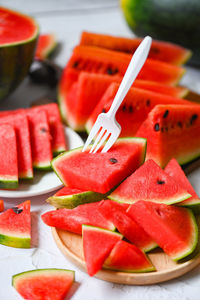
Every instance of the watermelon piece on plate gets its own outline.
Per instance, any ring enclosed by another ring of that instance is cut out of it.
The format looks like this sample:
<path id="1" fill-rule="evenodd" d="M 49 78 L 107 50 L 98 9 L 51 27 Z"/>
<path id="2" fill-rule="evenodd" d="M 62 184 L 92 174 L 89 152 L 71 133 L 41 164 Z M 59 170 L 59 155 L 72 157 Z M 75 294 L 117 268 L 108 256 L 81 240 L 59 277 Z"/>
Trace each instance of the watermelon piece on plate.
<path id="1" fill-rule="evenodd" d="M 1 213 L 4 209 L 4 202 L 1 198 L 0 200 L 0 211 Z"/>
<path id="2" fill-rule="evenodd" d="M 31 143 L 33 166 L 38 169 L 50 169 L 51 167 L 51 161 L 53 157 L 52 155 L 51 144 L 51 138 L 49 126 L 46 112 L 44 110 L 40 110 L 36 112 L 30 108 L 27 112 L 29 123 L 31 142 Z"/>
<path id="3" fill-rule="evenodd" d="M 139 38 L 131 38 L 108 35 L 96 33 L 86 32 L 82 32 L 80 41 L 80 45 L 99 47 L 122 52 L 133 54 L 143 39 Z M 180 65 L 188 61 L 192 54 L 190 50 L 176 44 L 164 41 L 153 40 L 150 51 L 148 57 L 154 59 L 170 63 L 176 65 Z"/>
<path id="4" fill-rule="evenodd" d="M 146 144 L 146 139 L 125 138 L 123 139 L 118 139 L 109 151 L 105 153 L 98 152 L 94 154 L 89 153 L 90 147 L 84 152 L 81 151 L 83 147 L 77 148 L 60 155 L 52 161 L 52 166 L 55 172 L 66 186 L 77 188 L 79 189 L 92 191 L 104 194 L 108 192 L 128 176 L 143 163 L 145 154 Z"/>
<path id="5" fill-rule="evenodd" d="M 3 124 L 7 124 L 13 126 L 15 130 L 17 143 L 18 165 L 19 178 L 22 178 L 29 179 L 33 178 L 32 157 L 31 148 L 30 137 L 28 120 L 26 115 L 24 111 L 23 110 L 19 112 L 21 113 L 17 113 L 6 115 L 0 115 L 0 123 Z"/>
<path id="6" fill-rule="evenodd" d="M 103 268 L 108 269 L 125 272 L 135 273 L 156 271 L 154 270 L 157 270 L 155 268 L 147 257 L 142 251 L 142 250 L 138 248 L 134 245 L 122 240 L 119 240 L 115 245 L 108 256 L 103 265 Z"/>
<path id="7" fill-rule="evenodd" d="M 52 269 L 40 269 L 32 270 L 20 273 L 12 276 L 12 285 L 17 291 L 24 299 L 39 300 L 39 299 L 46 300 L 64 300 L 66 296 L 74 281 L 75 272 L 71 270 L 61 269 L 56 269 L 50 268 Z"/>
<path id="8" fill-rule="evenodd" d="M 115 244 L 123 237 L 121 234 L 93 226 L 84 225 L 82 226 L 83 246 L 83 250 L 87 268 L 87 271 L 90 276 L 94 276 L 102 267 L 103 264 L 105 260 L 108 256 Z"/>
<path id="9" fill-rule="evenodd" d="M 149 114 L 147 118 L 140 127 L 136 135 L 137 136 L 147 138 L 147 150 L 146 159 L 152 159 L 162 167 L 165 167 L 168 162 L 173 158 L 177 160 L 179 164 L 185 164 L 200 156 L 200 105 L 195 105 L 191 104 L 190 106 L 182 105 L 174 105 L 157 105 Z"/>
<path id="10" fill-rule="evenodd" d="M 148 160 L 138 169 L 130 176 L 119 185 L 108 197 L 113 200 L 121 202 L 130 203 L 130 204 L 142 199 L 142 200 L 170 204 L 177 203 L 182 201 L 191 197 L 186 188 L 181 187 L 178 183 L 163 170 L 152 160 Z"/>
<path id="11" fill-rule="evenodd" d="M 116 119 L 120 125 L 122 130 L 121 129 L 120 137 L 125 137 L 134 136 L 141 125 L 147 117 L 149 112 L 158 104 L 180 104 L 191 105 L 191 102 L 182 99 L 156 93 L 155 92 L 136 88 L 135 87 L 130 89 L 118 110 L 116 115 Z M 98 115 L 102 112 L 107 112 L 110 108 L 114 98 L 119 88 L 119 83 L 112 83 L 105 92 L 102 98 L 90 116 L 86 124 L 86 128 L 88 132 L 89 132 L 96 121 Z"/>
<path id="12" fill-rule="evenodd" d="M 30 200 L 28 200 L 18 205 L 17 206 L 7 210 L 1 214 L 0 215 L 0 244 L 1 244 L 12 247 L 19 248 L 30 248 L 31 234 L 31 225 L 30 204 Z"/>
<path id="13" fill-rule="evenodd" d="M 177 159 L 171 159 L 170 161 L 165 168 L 165 172 L 175 180 L 180 186 L 184 188 L 190 193 L 192 197 L 179 203 L 179 205 L 184 206 L 188 206 L 186 207 L 192 208 L 200 205 L 200 198 L 199 198 L 191 184 L 187 178 L 184 172 L 181 167 L 176 160 Z"/>
<path id="14" fill-rule="evenodd" d="M 167 254 L 175 261 L 179 260 L 187 256 L 192 253 L 195 248 L 197 244 L 198 238 L 198 228 L 193 214 L 190 209 L 175 206 L 171 206 L 164 204 L 150 202 L 144 201 L 138 201 L 138 202 L 130 206 L 127 212 L 157 243 L 163 250 Z"/>
<path id="15" fill-rule="evenodd" d="M 85 224 L 100 227 L 114 231 L 115 227 L 112 222 L 109 221 L 102 216 L 99 211 L 99 206 L 100 202 L 96 202 L 94 203 L 89 203 L 80 205 L 73 209 L 62 209 L 51 211 L 44 213 L 41 217 L 44 223 L 49 226 L 58 228 L 64 230 L 79 234 L 82 234 L 82 224 Z"/>
<path id="16" fill-rule="evenodd" d="M 136 246 L 142 250 L 146 252 L 151 250 L 158 246 L 157 245 L 153 239 L 144 231 L 142 227 L 137 224 L 126 212 L 126 210 L 129 206 L 129 205 L 122 203 L 118 203 L 114 201 L 109 200 L 101 201 L 101 205 L 99 205 L 99 210 L 102 215 L 109 221 L 113 223 L 120 233 L 128 240 Z"/>
<path id="17" fill-rule="evenodd" d="M 106 198 L 108 194 L 103 194 L 90 191 L 86 191 L 73 188 L 65 187 L 61 189 L 52 196 L 47 199 L 47 202 L 57 208 L 66 208 L 71 209 L 76 207 L 81 204 L 95 202 L 99 201 Z"/>
<path id="18" fill-rule="evenodd" d="M 0 125 L 0 179 L 0 188 L 3 189 L 14 189 L 18 187 L 18 168 L 17 151 L 16 136 L 15 131 L 13 127 L 9 125 Z"/>
<path id="19" fill-rule="evenodd" d="M 44 60 L 44 59 L 48 58 L 55 49 L 57 45 L 56 39 L 54 34 L 50 33 L 48 34 L 42 34 L 39 36 L 37 45 L 36 49 L 35 56 L 37 59 Z"/>

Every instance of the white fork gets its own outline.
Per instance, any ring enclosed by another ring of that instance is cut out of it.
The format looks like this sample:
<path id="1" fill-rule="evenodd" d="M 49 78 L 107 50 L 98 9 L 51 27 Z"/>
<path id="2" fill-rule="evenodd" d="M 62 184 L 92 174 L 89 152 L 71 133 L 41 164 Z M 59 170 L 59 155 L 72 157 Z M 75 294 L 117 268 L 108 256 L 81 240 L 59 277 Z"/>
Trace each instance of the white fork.
<path id="1" fill-rule="evenodd" d="M 85 150 L 95 137 L 96 135 L 96 139 L 90 150 L 90 153 L 96 153 L 106 140 L 107 141 L 104 147 L 101 152 L 107 152 L 114 143 L 118 137 L 121 131 L 121 127 L 115 119 L 115 115 L 118 109 L 127 93 L 141 69 L 147 58 L 151 45 L 152 41 L 151 37 L 147 36 L 143 40 L 140 44 L 133 55 L 125 74 L 116 95 L 110 108 L 108 112 L 99 114 L 95 123 L 92 128 L 83 148 L 82 152 L 86 151 Z"/>

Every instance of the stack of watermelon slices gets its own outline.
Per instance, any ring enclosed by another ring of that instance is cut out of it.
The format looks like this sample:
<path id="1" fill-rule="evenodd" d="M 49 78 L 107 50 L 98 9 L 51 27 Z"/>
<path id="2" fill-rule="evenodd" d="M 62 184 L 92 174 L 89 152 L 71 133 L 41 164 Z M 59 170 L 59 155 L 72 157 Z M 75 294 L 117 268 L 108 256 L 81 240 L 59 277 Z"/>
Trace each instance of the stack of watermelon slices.
<path id="1" fill-rule="evenodd" d="M 66 144 L 63 126 L 61 122 L 59 111 L 57 104 L 52 103 L 50 104 L 44 105 L 26 109 L 22 109 L 10 111 L 0 111 L 0 140 L 1 144 L 0 155 L 1 158 L 0 163 L 0 188 L 5 189 L 14 189 L 18 187 L 18 179 L 29 179 L 33 178 L 33 167 L 37 169 L 49 170 L 51 166 L 51 161 L 54 155 L 56 155 L 66 150 Z"/>
<path id="2" fill-rule="evenodd" d="M 181 99 L 187 96 L 188 89 L 179 86 L 175 86 L 184 73 L 184 69 L 180 66 L 187 61 L 191 55 L 190 51 L 174 44 L 158 41 L 153 41 L 149 56 L 143 68 L 133 86 L 124 100 L 117 113 L 116 118 L 122 129 L 120 137 L 137 136 L 144 137 L 148 139 L 147 154 L 147 159 L 152 158 L 163 168 L 173 156 L 182 164 L 187 163 L 200 155 L 200 139 L 198 135 L 200 131 L 200 127 L 199 122 L 200 116 L 199 112 L 200 108 L 197 104 L 193 106 L 190 101 Z M 108 111 L 119 87 L 121 81 L 133 53 L 141 41 L 141 39 L 133 39 L 83 32 L 81 37 L 80 44 L 74 48 L 72 55 L 63 72 L 59 86 L 59 101 L 61 114 L 65 122 L 74 129 L 80 131 L 86 130 L 88 133 L 94 124 L 99 113 Z M 170 109 L 171 113 L 165 116 L 164 125 L 160 124 L 159 119 L 162 123 L 162 111 L 156 107 L 160 105 L 165 105 L 165 111 L 169 111 L 168 105 L 173 105 Z M 159 115 L 158 120 L 154 121 L 154 111 L 159 111 Z M 188 142 L 188 146 L 185 149 L 185 138 Z M 176 123 L 172 125 L 172 119 L 177 119 Z M 190 111 L 186 110 L 186 105 L 191 107 Z M 197 135 L 196 142 L 194 142 L 193 136 Z M 175 144 L 179 145 L 178 149 Z M 150 145 L 156 145 L 156 147 Z"/>
<path id="3" fill-rule="evenodd" d="M 147 160 L 144 164 L 146 144 L 145 140 L 140 138 L 123 138 L 118 140 L 107 153 L 98 152 L 92 155 L 87 151 L 82 153 L 82 147 L 65 153 L 54 159 L 52 163 L 53 169 L 66 186 L 51 197 L 49 202 L 59 208 L 42 215 L 42 219 L 47 225 L 82 235 L 83 241 L 83 250 L 88 273 L 92 277 L 102 268 L 111 269 L 126 272 L 144 272 L 155 271 L 155 267 L 153 266 L 146 253 L 158 246 L 176 262 L 186 257 L 193 252 L 196 247 L 198 238 L 198 230 L 195 218 L 190 208 L 195 209 L 199 207 L 200 200 L 178 163 L 175 159 L 171 160 L 164 171 L 152 160 Z"/>

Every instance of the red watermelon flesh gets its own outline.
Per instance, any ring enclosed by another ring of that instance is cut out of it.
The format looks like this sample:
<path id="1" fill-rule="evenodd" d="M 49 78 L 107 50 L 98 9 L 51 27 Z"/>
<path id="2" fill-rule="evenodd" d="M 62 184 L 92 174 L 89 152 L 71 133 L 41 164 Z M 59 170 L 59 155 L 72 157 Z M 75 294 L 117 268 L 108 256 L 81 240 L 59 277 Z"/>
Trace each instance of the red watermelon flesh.
<path id="1" fill-rule="evenodd" d="M 122 240 L 121 240 L 116 243 L 105 262 L 104 263 L 103 267 L 107 269 L 110 269 L 118 271 L 137 273 L 140 272 L 146 272 L 155 271 L 155 268 L 145 254 L 138 248 L 134 245 L 126 242 Z"/>
<path id="2" fill-rule="evenodd" d="M 83 192 L 83 190 L 70 188 L 68 187 L 64 187 L 62 188 L 56 192 L 54 196 L 56 196 L 60 197 L 70 195 L 79 193 Z"/>
<path id="3" fill-rule="evenodd" d="M 198 205 L 200 204 L 200 200 L 194 189 L 189 181 L 186 176 L 184 172 L 176 160 L 177 159 L 171 159 L 170 161 L 165 168 L 165 172 L 169 175 L 181 186 L 187 190 L 189 194 L 191 194 L 192 197 L 178 204 L 180 205 L 187 206 L 192 208 L 193 205 Z"/>
<path id="4" fill-rule="evenodd" d="M 186 191 L 186 189 L 178 185 L 178 183 L 158 166 L 153 160 L 149 159 L 138 169 L 130 176 L 119 185 L 108 197 L 113 200 L 121 202 L 129 203 L 133 203 L 139 200 L 141 200 L 171 204 L 180 202 L 192 196 Z"/>
<path id="5" fill-rule="evenodd" d="M 83 243 L 83 247 L 84 255 L 86 263 L 87 271 L 90 276 L 94 276 L 101 268 L 105 260 L 108 256 L 115 244 L 121 239 L 122 239 L 122 235 L 121 234 L 93 226 L 83 225 L 82 227 Z"/>
<path id="6" fill-rule="evenodd" d="M 109 221 L 108 221 L 100 214 L 99 210 L 99 206 L 100 202 L 96 202 L 92 203 L 89 203 L 77 206 L 76 208 L 72 209 L 62 209 L 51 211 L 45 213 L 41 216 L 44 223 L 48 225 L 49 226 L 58 228 L 64 230 L 79 234 L 82 234 L 82 224 L 85 224 L 99 227 L 111 230 L 115 230 L 115 226 Z"/>
<path id="7" fill-rule="evenodd" d="M 46 111 L 42 110 L 35 112 L 34 110 L 30 109 L 27 112 L 29 123 L 31 141 L 32 155 L 33 165 L 35 168 L 42 169 L 47 169 L 51 167 L 51 161 L 53 157 L 52 155 L 51 146 L 51 138 L 48 121 Z"/>
<path id="8" fill-rule="evenodd" d="M 14 275 L 12 278 L 12 285 L 17 291 L 24 299 L 39 300 L 64 300 L 66 296 L 74 281 L 74 271 L 62 269 L 55 269 L 40 269 L 32 270 Z"/>
<path id="9" fill-rule="evenodd" d="M 134 136 L 142 123 L 147 117 L 149 112 L 158 104 L 181 104 L 192 105 L 189 101 L 173 97 L 167 95 L 163 95 L 150 91 L 140 89 L 136 88 L 131 88 L 119 108 L 116 115 L 116 119 L 121 126 L 121 130 L 120 137 Z M 87 131 L 89 132 L 94 124 L 96 120 L 98 115 L 102 112 L 107 112 L 111 106 L 111 105 L 119 87 L 119 83 L 112 83 L 108 88 L 99 103 L 93 111 L 88 120 L 86 124 Z"/>
<path id="10" fill-rule="evenodd" d="M 163 204 L 156 203 L 143 201 L 138 201 L 138 202 L 130 206 L 127 212 L 157 243 L 174 261 L 179 260 L 184 257 L 192 253 L 196 246 L 198 238 L 197 237 L 198 230 L 195 219 L 192 213 L 189 209 L 181 207 L 171 206 Z"/>
<path id="11" fill-rule="evenodd" d="M 14 189 L 18 187 L 18 169 L 17 152 L 17 148 L 15 131 L 13 127 L 9 125 L 0 125 L 0 178 L 0 188 L 6 189 L 10 189 L 12 188 Z"/>
<path id="12" fill-rule="evenodd" d="M 109 151 L 105 153 L 98 152 L 94 154 L 89 153 L 90 147 L 86 151 L 82 152 L 82 147 L 66 152 L 56 158 L 52 161 L 52 166 L 55 172 L 66 186 L 72 187 L 84 190 L 92 191 L 104 194 L 108 192 L 128 176 L 143 163 L 145 154 L 146 140 L 142 139 L 128 138 L 118 139 Z"/>
<path id="13" fill-rule="evenodd" d="M 18 165 L 19 178 L 33 178 L 32 159 L 31 148 L 30 137 L 28 120 L 25 113 L 21 110 L 20 114 L 14 114 L 2 116 L 0 114 L 0 120 L 1 124 L 7 124 L 13 126 L 15 130 L 17 143 Z"/>
<path id="14" fill-rule="evenodd" d="M 68 91 L 67 96 L 74 100 L 74 110 L 70 110 L 70 114 L 68 118 L 68 122 L 73 129 L 79 130 L 84 129 L 85 124 L 90 115 L 111 83 L 116 82 L 121 82 L 122 77 L 117 77 L 104 74 L 100 74 L 84 72 L 80 72 L 77 82 L 78 83 L 73 85 L 77 88 L 75 92 L 72 88 Z M 185 87 L 174 87 L 151 81 L 137 79 L 134 82 L 133 87 L 139 88 L 152 91 L 158 93 L 175 97 L 182 97 L 186 95 L 188 91 Z M 74 69 L 70 69 L 66 74 L 66 82 L 70 76 L 73 76 Z"/>
<path id="15" fill-rule="evenodd" d="M 157 105 L 149 114 L 146 120 L 142 124 L 135 136 L 147 138 L 147 150 L 146 159 L 152 159 L 162 167 L 165 167 L 168 162 L 173 158 L 177 160 L 179 164 L 184 164 L 200 156 L 200 105 L 191 105 L 190 106 L 182 105 Z"/>
<path id="16" fill-rule="evenodd" d="M 31 225 L 30 204 L 30 200 L 28 200 L 24 202 L 13 208 L 9 209 L 1 214 L 0 215 L 0 244 L 1 244 L 12 247 L 21 248 L 30 248 L 31 232 Z"/>
<path id="17" fill-rule="evenodd" d="M 0 200 L 0 211 L 1 213 L 4 209 L 4 202 L 1 198 Z"/>
<path id="18" fill-rule="evenodd" d="M 55 48 L 57 44 L 56 42 L 55 35 L 53 34 L 41 34 L 38 39 L 37 47 L 36 48 L 35 57 L 38 59 L 43 60 L 47 58 L 52 52 Z"/>
<path id="19" fill-rule="evenodd" d="M 142 227 L 141 227 L 132 219 L 127 215 L 126 211 L 128 208 L 130 206 L 124 203 L 118 203 L 114 201 L 108 200 L 104 200 L 99 206 L 99 210 L 100 212 L 106 219 L 114 224 L 118 230 L 125 238 L 145 252 L 149 251 L 157 246 L 153 239 L 144 231 Z"/>

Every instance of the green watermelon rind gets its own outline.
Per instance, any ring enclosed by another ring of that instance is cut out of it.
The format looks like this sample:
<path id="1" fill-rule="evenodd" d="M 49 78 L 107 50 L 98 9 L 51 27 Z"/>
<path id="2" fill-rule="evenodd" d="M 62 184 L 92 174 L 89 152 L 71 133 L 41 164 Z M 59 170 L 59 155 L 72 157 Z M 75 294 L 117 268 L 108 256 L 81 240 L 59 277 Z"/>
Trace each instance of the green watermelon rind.
<path id="1" fill-rule="evenodd" d="M 0 233 L 0 244 L 11 247 L 18 248 L 30 248 L 31 238 L 29 237 L 19 237 L 6 234 L 4 234 Z M 2 230 L 1 231 L 2 233 Z"/>
<path id="2" fill-rule="evenodd" d="M 158 247 L 157 243 L 153 242 L 152 243 L 145 247 L 141 248 L 142 251 L 146 253 L 151 251 L 157 248 Z"/>
<path id="3" fill-rule="evenodd" d="M 114 231 L 110 230 L 95 226 L 84 224 L 82 224 L 82 237 L 83 235 L 83 230 L 91 230 L 91 228 L 94 232 L 96 230 L 97 232 L 102 231 L 106 233 L 109 233 L 111 235 L 115 235 L 121 237 L 121 239 L 123 239 L 123 235 L 121 233 Z"/>
<path id="4" fill-rule="evenodd" d="M 51 161 L 50 161 L 45 164 L 41 163 L 43 164 L 39 163 L 33 163 L 33 165 L 34 169 L 48 171 L 52 170 L 51 163 Z"/>
<path id="5" fill-rule="evenodd" d="M 107 195 L 108 194 L 103 194 L 95 192 L 89 191 L 84 191 L 86 192 L 81 192 L 76 194 L 61 196 L 55 196 L 49 197 L 46 201 L 50 204 L 57 208 L 63 208 L 72 209 L 78 206 L 79 205 L 88 203 L 97 202 L 103 199 L 106 199 Z"/>
<path id="6" fill-rule="evenodd" d="M 193 233 L 192 236 L 190 245 L 183 251 L 178 252 L 175 256 L 170 256 L 174 261 L 178 261 L 188 256 L 193 253 L 197 245 L 198 241 L 198 227 L 194 215 L 190 209 L 187 209 L 189 216 L 190 219 L 192 224 L 193 229 L 192 232 Z"/>
<path id="7" fill-rule="evenodd" d="M 18 178 L 10 180 L 5 177 L 5 179 L 4 177 L 3 179 L 1 175 L 0 182 L 0 189 L 14 189 L 18 188 Z"/>

